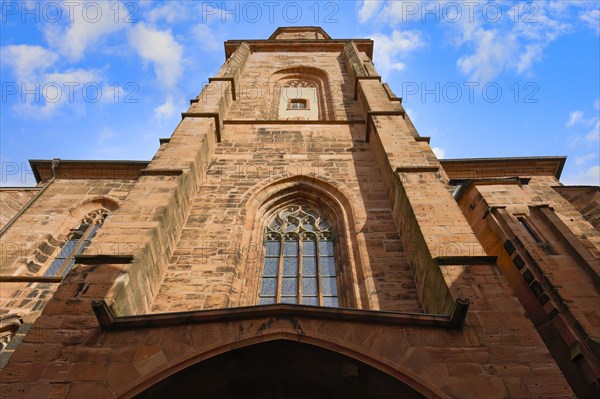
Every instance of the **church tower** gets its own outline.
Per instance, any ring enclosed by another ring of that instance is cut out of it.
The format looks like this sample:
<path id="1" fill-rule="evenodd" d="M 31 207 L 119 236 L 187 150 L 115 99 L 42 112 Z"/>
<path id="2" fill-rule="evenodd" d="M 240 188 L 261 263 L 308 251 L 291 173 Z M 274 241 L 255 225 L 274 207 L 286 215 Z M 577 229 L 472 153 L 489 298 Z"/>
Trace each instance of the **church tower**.
<path id="1" fill-rule="evenodd" d="M 160 147 L 152 161 L 30 161 L 39 185 L 29 190 L 6 189 L 2 200 L 14 210 L 0 231 L 2 243 L 0 331 L 7 346 L 0 355 L 0 396 L 8 398 L 183 398 L 192 397 L 473 398 L 592 397 L 599 393 L 600 364 L 599 245 L 596 187 L 562 187 L 559 180 L 565 157 L 545 157 L 438 160 L 425 137 L 418 133 L 398 98 L 377 72 L 372 61 L 374 41 L 367 39 L 333 39 L 320 27 L 279 28 L 266 40 L 230 40 L 225 43 L 226 62 L 191 103 L 171 136 L 160 140 Z"/>

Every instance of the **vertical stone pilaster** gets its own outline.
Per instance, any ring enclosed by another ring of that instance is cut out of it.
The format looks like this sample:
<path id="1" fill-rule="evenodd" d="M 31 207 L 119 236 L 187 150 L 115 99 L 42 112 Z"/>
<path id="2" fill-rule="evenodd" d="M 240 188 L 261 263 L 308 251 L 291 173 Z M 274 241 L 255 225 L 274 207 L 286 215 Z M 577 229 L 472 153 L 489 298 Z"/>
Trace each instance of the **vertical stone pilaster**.
<path id="1" fill-rule="evenodd" d="M 362 79 L 357 75 L 357 87 L 359 98 L 366 112 L 367 126 L 366 138 L 370 143 L 388 192 L 395 220 L 401 232 L 403 243 L 407 249 L 421 300 L 427 312 L 447 312 L 453 301 L 435 259 L 441 258 L 453 264 L 460 264 L 465 258 L 485 256 L 485 252 L 449 192 L 446 185 L 447 178 L 430 147 L 418 139 L 412 123 L 407 123 L 404 111 L 400 103 L 391 97 L 389 91 L 376 79 Z M 347 59 L 353 60 L 357 57 L 351 46 L 346 46 Z M 367 70 L 363 67 L 359 72 L 367 74 Z"/>

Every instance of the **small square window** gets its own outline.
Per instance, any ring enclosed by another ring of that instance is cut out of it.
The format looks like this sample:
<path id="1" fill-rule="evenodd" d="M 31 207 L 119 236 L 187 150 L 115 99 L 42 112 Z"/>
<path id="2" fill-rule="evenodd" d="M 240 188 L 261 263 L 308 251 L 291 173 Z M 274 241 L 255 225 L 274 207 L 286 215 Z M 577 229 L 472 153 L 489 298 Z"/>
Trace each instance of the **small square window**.
<path id="1" fill-rule="evenodd" d="M 289 109 L 300 110 L 308 109 L 307 99 L 291 99 L 289 105 Z"/>

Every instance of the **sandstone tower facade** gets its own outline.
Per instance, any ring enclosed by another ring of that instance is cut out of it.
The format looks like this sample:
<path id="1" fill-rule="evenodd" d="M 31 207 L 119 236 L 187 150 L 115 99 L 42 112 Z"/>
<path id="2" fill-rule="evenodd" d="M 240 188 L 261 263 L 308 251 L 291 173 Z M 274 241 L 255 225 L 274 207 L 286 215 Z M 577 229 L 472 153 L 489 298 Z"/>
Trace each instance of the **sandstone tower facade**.
<path id="1" fill-rule="evenodd" d="M 372 62 L 373 41 L 364 39 L 333 39 L 319 27 L 278 28 L 268 40 L 233 40 L 225 42 L 226 62 L 182 115 L 182 121 L 149 162 L 39 160 L 30 162 L 39 183 L 34 189 L 2 189 L 0 292 L 1 396 L 8 398 L 312 397 L 491 398 L 592 398 L 600 392 L 600 294 L 598 187 L 565 187 L 558 182 L 565 158 L 551 157 L 438 160 L 429 146 L 429 138 L 419 134 L 391 88 L 381 80 Z"/>

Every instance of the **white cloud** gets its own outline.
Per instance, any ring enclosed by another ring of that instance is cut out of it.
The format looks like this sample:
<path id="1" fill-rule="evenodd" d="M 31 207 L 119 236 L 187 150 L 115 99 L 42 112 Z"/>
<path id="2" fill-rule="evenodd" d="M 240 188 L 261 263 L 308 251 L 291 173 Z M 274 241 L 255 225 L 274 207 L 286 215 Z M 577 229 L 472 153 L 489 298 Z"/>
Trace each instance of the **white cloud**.
<path id="1" fill-rule="evenodd" d="M 600 185 L 600 166 L 593 166 L 578 173 L 575 173 L 565 177 L 563 180 L 564 183 L 570 185 L 592 185 L 596 186 Z"/>
<path id="2" fill-rule="evenodd" d="M 379 33 L 371 35 L 376 44 L 374 48 L 374 61 L 379 71 L 385 77 L 389 73 L 393 71 L 402 71 L 406 65 L 397 58 L 405 56 L 419 48 L 425 46 L 425 42 L 420 32 L 415 30 L 410 30 L 402 31 L 394 30 L 390 36 Z"/>
<path id="3" fill-rule="evenodd" d="M 438 159 L 444 159 L 445 157 L 445 150 L 439 147 L 433 147 L 432 150 Z"/>
<path id="4" fill-rule="evenodd" d="M 82 2 L 71 2 L 63 7 L 63 15 L 69 19 L 69 24 L 63 29 L 55 24 L 47 24 L 44 29 L 46 40 L 61 53 L 73 61 L 77 61 L 82 58 L 87 48 L 99 42 L 102 37 L 125 28 L 131 24 L 128 20 L 129 13 L 122 3 L 115 1 L 86 1 Z"/>
<path id="5" fill-rule="evenodd" d="M 190 6 L 194 6 L 188 2 L 169 1 L 152 9 L 147 13 L 148 21 L 152 23 L 155 23 L 162 20 L 170 24 L 187 20 L 195 13 L 190 11 Z"/>
<path id="6" fill-rule="evenodd" d="M 570 113 L 569 119 L 566 126 L 568 127 L 572 127 L 576 125 L 579 125 L 592 127 L 590 131 L 583 136 L 579 135 L 574 138 L 570 145 L 571 147 L 583 141 L 585 142 L 594 143 L 600 141 L 600 117 L 585 118 L 583 111 L 574 111 Z M 593 104 L 596 109 L 598 100 Z"/>
<path id="7" fill-rule="evenodd" d="M 383 0 L 363 0 L 362 6 L 358 12 L 358 18 L 361 23 L 367 22 L 370 19 L 379 11 L 382 6 L 384 2 Z"/>
<path id="8" fill-rule="evenodd" d="M 155 114 L 154 115 L 154 120 L 161 122 L 171 117 L 176 113 L 176 109 L 175 105 L 171 96 L 169 96 L 162 105 L 159 106 L 154 109 Z"/>
<path id="9" fill-rule="evenodd" d="M 483 17 L 487 15 L 480 6 L 475 13 L 476 18 L 472 23 L 465 18 L 455 25 L 460 33 L 460 38 L 455 42 L 460 46 L 465 46 L 472 49 L 469 53 L 459 58 L 457 65 L 460 71 L 476 81 L 489 81 L 506 71 L 513 71 L 520 75 L 529 72 L 535 63 L 542 61 L 545 48 L 552 42 L 562 35 L 572 31 L 572 25 L 554 16 L 550 16 L 548 4 L 541 2 L 535 2 L 535 12 L 532 16 L 528 14 L 517 20 L 507 15 L 517 15 L 524 12 L 520 3 L 504 10 L 505 18 L 494 24 L 486 23 Z"/>
<path id="10" fill-rule="evenodd" d="M 518 19 L 509 16 L 520 15 L 524 13 L 522 5 L 516 3 L 509 9 L 503 9 L 504 18 L 496 23 L 486 22 L 484 16 L 488 17 L 482 8 L 485 3 L 481 2 L 479 6 L 475 7 L 474 20 L 464 17 L 454 24 L 449 24 L 453 29 L 458 30 L 459 37 L 454 40 L 459 47 L 471 48 L 469 52 L 458 58 L 457 65 L 458 69 L 472 80 L 479 81 L 490 81 L 502 73 L 508 71 L 512 71 L 520 75 L 530 72 L 535 63 L 542 61 L 545 48 L 552 42 L 562 35 L 570 32 L 574 29 L 571 24 L 562 20 L 556 13 L 563 12 L 563 8 L 551 6 L 545 2 L 535 2 L 535 13 Z"/>
<path id="11" fill-rule="evenodd" d="M 520 55 L 519 61 L 517 67 L 517 73 L 521 74 L 525 72 L 531 68 L 534 63 L 542 60 L 544 45 L 537 43 L 535 44 L 525 45 L 525 52 Z"/>
<path id="12" fill-rule="evenodd" d="M 596 34 L 600 34 L 600 9 L 591 9 L 583 11 L 579 14 L 579 19 L 585 23 L 591 29 L 595 30 Z"/>
<path id="13" fill-rule="evenodd" d="M 512 35 L 504 35 L 495 30 L 488 30 L 481 28 L 469 32 L 464 40 L 471 43 L 475 46 L 475 50 L 472 54 L 463 56 L 458 59 L 457 66 L 462 73 L 469 76 L 471 81 L 489 81 L 501 73 L 506 67 L 506 63 L 510 60 L 516 60 L 517 51 L 516 38 Z"/>
<path id="14" fill-rule="evenodd" d="M 98 138 L 98 145 L 102 145 L 109 139 L 117 136 L 116 132 L 115 132 L 111 129 L 107 127 L 104 127 L 101 131 Z"/>
<path id="15" fill-rule="evenodd" d="M 47 73 L 39 78 L 38 95 L 27 95 L 26 102 L 18 105 L 17 110 L 34 118 L 47 117 L 52 115 L 67 104 L 69 104 L 69 110 L 75 112 L 81 109 L 83 103 L 95 103 L 101 100 L 102 96 L 106 94 L 107 88 L 102 86 L 102 77 L 99 71 L 95 70 L 79 69 L 71 69 L 64 72 L 55 72 Z"/>
<path id="16" fill-rule="evenodd" d="M 595 124 L 592 130 L 586 134 L 585 139 L 586 140 L 590 142 L 593 142 L 600 141 L 600 119 L 599 119 L 597 120 L 596 120 Z"/>
<path id="17" fill-rule="evenodd" d="M 149 2 L 140 2 L 140 8 L 147 8 L 144 11 L 144 20 L 153 26 L 165 22 L 170 25 L 184 22 L 221 23 L 236 19 L 228 10 L 235 10 L 235 6 L 224 6 L 223 2 L 180 1 L 170 0 L 152 8 L 153 3 Z M 238 5 L 239 16 L 244 16 L 246 11 L 248 11 L 248 17 L 252 19 L 254 11 L 244 10 L 244 4 Z"/>
<path id="18" fill-rule="evenodd" d="M 182 58 L 183 48 L 174 38 L 170 30 L 161 31 L 148 27 L 139 22 L 129 33 L 129 41 L 132 46 L 144 61 L 152 63 L 158 80 L 162 85 L 168 88 L 173 88 L 176 84 L 182 74 Z"/>
<path id="19" fill-rule="evenodd" d="M 15 76 L 20 82 L 32 82 L 37 80 L 37 73 L 45 70 L 57 61 L 58 56 L 55 52 L 39 46 L 27 45 L 9 45 L 0 48 L 0 55 L 2 63 L 12 68 Z"/>
<path id="20" fill-rule="evenodd" d="M 405 1 L 401 0 L 384 2 L 364 0 L 357 12 L 359 21 L 363 22 L 371 20 L 397 28 L 412 23 L 426 23 L 434 21 L 450 29 L 453 34 L 449 37 L 458 47 L 468 50 L 457 58 L 457 69 L 474 81 L 490 81 L 505 72 L 513 72 L 519 75 L 531 73 L 533 66 L 543 60 L 545 50 L 550 44 L 561 36 L 567 34 L 585 24 L 600 33 L 600 12 L 597 1 L 548 1 L 534 0 L 527 3 L 519 2 L 490 2 L 496 5 L 490 8 L 488 1 L 470 2 L 468 7 L 460 2 L 441 0 L 426 2 Z M 396 70 L 403 65 L 398 64 Z"/>
<path id="21" fill-rule="evenodd" d="M 569 119 L 566 125 L 567 127 L 571 127 L 573 126 L 582 120 L 583 116 L 583 112 L 581 111 L 574 111 L 570 113 L 569 118 Z"/>
<path id="22" fill-rule="evenodd" d="M 424 5 L 422 2 L 404 1 L 387 1 L 380 13 L 379 16 L 382 20 L 386 21 L 394 25 L 399 24 L 404 24 L 413 21 L 417 21 L 421 19 L 421 10 Z"/>
<path id="23" fill-rule="evenodd" d="M 214 51 L 218 51 L 222 50 L 223 42 L 224 41 L 222 37 L 217 37 L 212 28 L 206 24 L 200 23 L 195 25 L 191 29 L 191 34 L 198 42 L 202 44 L 203 49 Z"/>
<path id="24" fill-rule="evenodd" d="M 600 157 L 600 153 L 589 153 L 584 155 L 578 156 L 576 156 L 574 160 L 576 165 L 582 165 L 586 163 L 591 160 L 596 159 Z"/>

